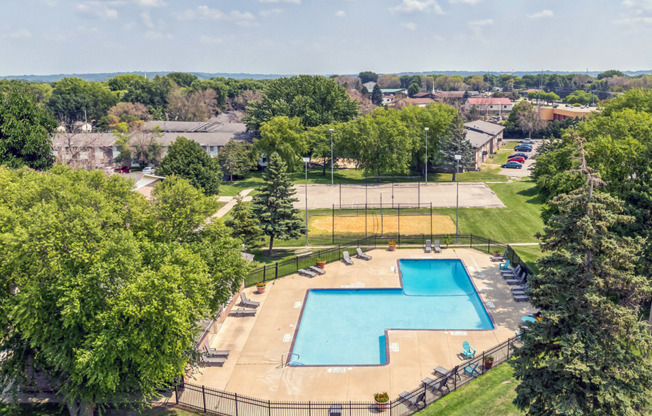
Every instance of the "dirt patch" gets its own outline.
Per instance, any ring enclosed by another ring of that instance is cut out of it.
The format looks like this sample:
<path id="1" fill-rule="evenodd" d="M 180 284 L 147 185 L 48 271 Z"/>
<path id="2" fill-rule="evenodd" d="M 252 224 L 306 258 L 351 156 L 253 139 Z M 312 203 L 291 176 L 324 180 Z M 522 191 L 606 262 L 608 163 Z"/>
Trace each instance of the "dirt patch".
<path id="1" fill-rule="evenodd" d="M 432 230 L 431 227 L 431 219 L 430 215 L 419 216 L 415 215 L 401 215 L 400 220 L 400 230 L 401 234 L 444 234 L 455 233 L 455 224 L 449 216 L 445 215 L 432 215 Z M 377 214 L 367 214 L 366 230 L 368 234 L 389 234 L 398 232 L 399 222 L 399 217 L 395 215 L 390 216 Z M 365 218 L 363 214 L 362 216 L 336 216 L 334 233 L 365 233 Z M 330 234 L 333 230 L 333 220 L 332 216 L 313 216 L 309 221 L 310 232 L 317 234 Z"/>

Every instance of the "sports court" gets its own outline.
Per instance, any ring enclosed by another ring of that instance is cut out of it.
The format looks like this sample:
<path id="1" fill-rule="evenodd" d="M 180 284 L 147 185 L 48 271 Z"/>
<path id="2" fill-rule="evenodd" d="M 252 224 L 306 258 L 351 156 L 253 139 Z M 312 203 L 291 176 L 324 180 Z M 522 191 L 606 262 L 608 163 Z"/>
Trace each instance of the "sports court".
<path id="1" fill-rule="evenodd" d="M 366 216 L 360 212 L 346 212 L 351 210 L 338 211 L 335 216 L 330 215 L 312 215 L 309 220 L 309 228 L 311 235 L 328 234 L 334 233 L 339 234 L 351 233 L 356 234 L 376 234 L 380 235 L 397 234 L 400 226 L 401 233 L 410 235 L 429 234 L 454 234 L 456 230 L 453 220 L 447 215 L 422 215 L 402 215 L 398 217 L 395 210 L 386 210 L 382 213 L 375 210 Z"/>
<path id="2" fill-rule="evenodd" d="M 416 183 L 336 185 L 312 184 L 307 185 L 307 209 L 341 208 L 345 209 L 354 206 L 366 205 L 370 208 L 375 207 L 397 207 L 399 203 L 404 205 L 427 207 L 439 208 L 456 207 L 456 183 L 432 183 L 428 184 Z M 503 208 L 504 204 L 492 190 L 484 183 L 459 183 L 459 208 Z M 305 209 L 306 203 L 306 185 L 295 185 L 297 201 L 294 206 L 299 209 Z"/>

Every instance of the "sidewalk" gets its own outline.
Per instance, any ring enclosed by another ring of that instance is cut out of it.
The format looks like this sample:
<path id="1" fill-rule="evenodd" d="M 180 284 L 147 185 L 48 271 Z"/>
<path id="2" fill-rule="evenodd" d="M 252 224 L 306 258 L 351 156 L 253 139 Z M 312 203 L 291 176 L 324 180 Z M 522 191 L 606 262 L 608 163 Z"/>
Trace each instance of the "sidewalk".
<path id="1" fill-rule="evenodd" d="M 220 208 L 217 213 L 210 217 L 209 221 L 214 218 L 221 218 L 225 215 L 234 207 L 237 202 L 237 198 L 233 196 L 227 203 L 227 204 Z M 242 191 L 237 195 L 245 201 L 250 201 L 251 197 L 246 196 L 254 190 L 252 189 L 246 189 Z"/>

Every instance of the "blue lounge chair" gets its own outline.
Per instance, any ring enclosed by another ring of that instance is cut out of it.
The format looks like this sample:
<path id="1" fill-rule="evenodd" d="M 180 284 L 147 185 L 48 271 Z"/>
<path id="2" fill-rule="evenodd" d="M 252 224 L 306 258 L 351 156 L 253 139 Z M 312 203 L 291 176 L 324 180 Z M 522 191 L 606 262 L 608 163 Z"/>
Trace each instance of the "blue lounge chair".
<path id="1" fill-rule="evenodd" d="M 469 365 L 464 368 L 464 372 L 468 375 L 472 377 L 475 377 L 481 375 L 480 371 L 477 368 L 479 364 L 480 363 L 470 363 Z"/>
<path id="2" fill-rule="evenodd" d="M 507 270 L 509 269 L 510 261 L 509 259 L 502 263 L 499 264 L 500 270 Z"/>
<path id="3" fill-rule="evenodd" d="M 463 348 L 462 355 L 466 358 L 474 358 L 476 353 L 476 351 L 473 347 L 472 348 L 468 342 L 469 341 L 464 341 L 463 344 Z"/>

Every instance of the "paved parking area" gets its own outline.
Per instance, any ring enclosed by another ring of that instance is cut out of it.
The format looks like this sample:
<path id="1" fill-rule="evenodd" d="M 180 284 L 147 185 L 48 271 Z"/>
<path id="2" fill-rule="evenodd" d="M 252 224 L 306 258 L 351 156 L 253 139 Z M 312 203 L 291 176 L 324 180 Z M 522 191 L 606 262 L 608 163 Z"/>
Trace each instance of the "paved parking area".
<path id="1" fill-rule="evenodd" d="M 528 153 L 529 157 L 525 162 L 521 169 L 501 169 L 500 174 L 515 178 L 520 178 L 527 177 L 531 175 L 531 168 L 534 162 L 534 158 L 533 158 L 537 151 L 539 145 L 539 141 L 535 141 L 532 151 Z"/>
<path id="2" fill-rule="evenodd" d="M 373 393 L 387 391 L 393 399 L 400 393 L 417 387 L 424 377 L 433 377 L 433 369 L 437 366 L 451 368 L 464 362 L 458 355 L 463 341 L 467 340 L 480 353 L 512 337 L 521 324 L 521 317 L 534 311 L 530 304 L 514 302 L 509 287 L 500 276 L 498 264 L 491 262 L 488 255 L 471 249 L 445 249 L 439 254 L 424 254 L 422 249 L 401 249 L 394 252 L 379 249 L 368 252 L 374 258 L 367 262 L 355 259 L 351 267 L 339 262 L 327 264 L 326 274 L 311 279 L 294 274 L 268 283 L 266 293 L 256 294 L 252 288 L 246 289 L 247 297 L 262 302 L 255 317 L 239 318 L 229 317 L 209 342 L 213 348 L 230 350 L 231 354 L 223 367 L 209 367 L 195 373 L 195 379 L 188 382 L 266 400 L 313 401 L 370 401 Z M 400 287 L 399 278 L 394 268 L 398 258 L 458 258 L 463 260 L 485 306 L 495 325 L 494 330 L 464 331 L 440 331 L 388 330 L 388 342 L 398 347 L 390 352 L 389 365 L 362 367 L 282 367 L 282 358 L 289 352 L 307 289 L 315 288 L 365 287 L 369 288 Z"/>

